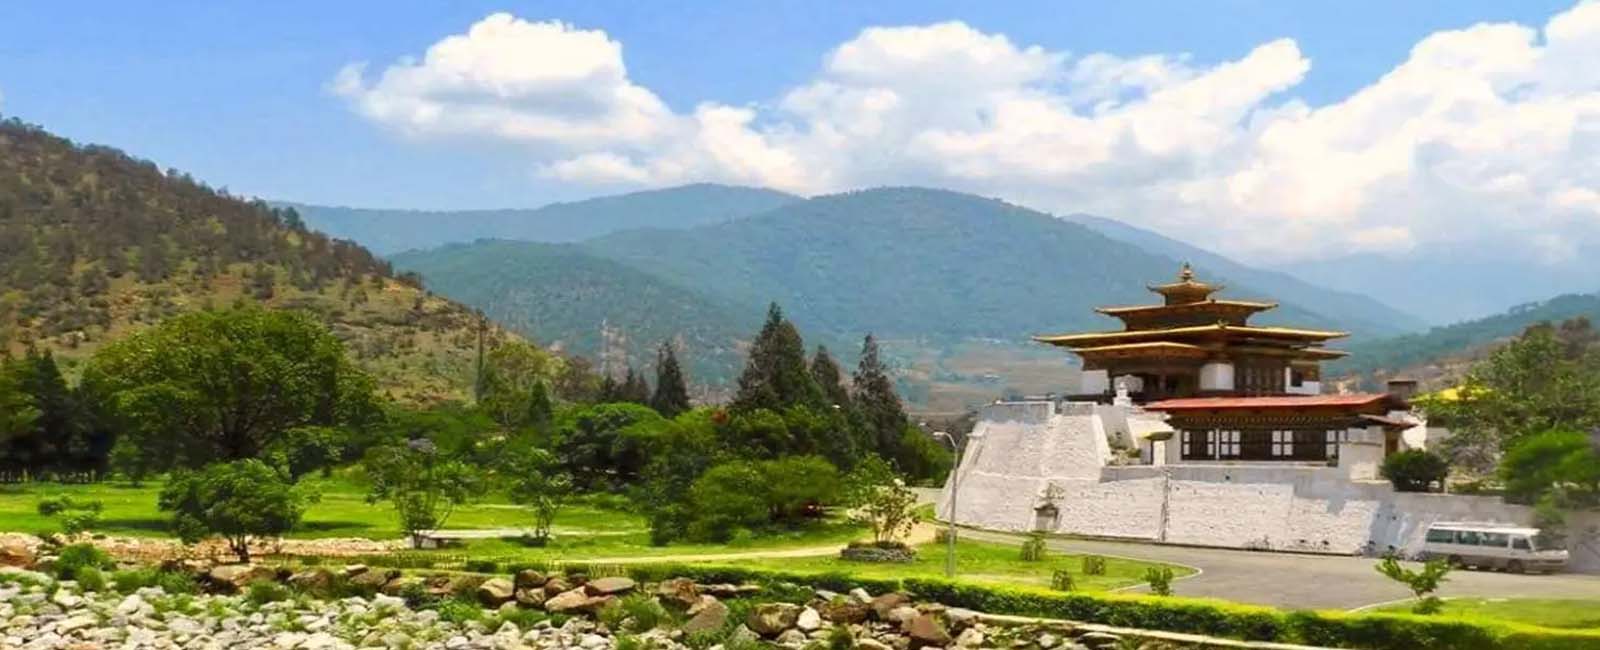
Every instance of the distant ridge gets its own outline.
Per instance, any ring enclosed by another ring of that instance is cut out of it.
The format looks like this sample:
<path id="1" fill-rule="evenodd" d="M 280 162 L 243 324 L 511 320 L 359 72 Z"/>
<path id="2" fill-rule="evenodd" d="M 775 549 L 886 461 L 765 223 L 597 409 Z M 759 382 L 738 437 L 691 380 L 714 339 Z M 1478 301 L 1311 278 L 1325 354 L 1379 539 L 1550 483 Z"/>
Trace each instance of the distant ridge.
<path id="1" fill-rule="evenodd" d="M 574 242 L 622 230 L 642 228 L 685 228 L 737 219 L 802 200 L 796 196 L 768 189 L 710 184 L 697 184 L 547 205 L 529 209 L 434 211 L 350 208 L 290 203 L 278 204 L 295 207 L 311 227 L 334 236 L 359 241 L 377 253 L 387 255 L 413 249 L 424 249 L 450 243 L 464 243 L 482 239 L 505 239 L 559 243 Z"/>

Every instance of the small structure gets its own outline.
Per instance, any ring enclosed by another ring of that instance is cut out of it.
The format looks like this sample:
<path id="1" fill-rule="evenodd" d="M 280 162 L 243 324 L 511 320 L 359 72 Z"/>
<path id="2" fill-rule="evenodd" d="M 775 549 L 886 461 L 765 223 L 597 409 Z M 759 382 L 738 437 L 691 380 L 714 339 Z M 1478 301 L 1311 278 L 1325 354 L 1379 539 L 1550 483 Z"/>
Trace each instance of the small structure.
<path id="1" fill-rule="evenodd" d="M 1215 298 L 1221 287 L 1198 280 L 1186 264 L 1175 282 L 1149 287 L 1164 300 L 1159 304 L 1098 309 L 1124 322 L 1123 330 L 1042 335 L 1036 341 L 1064 348 L 1083 359 L 1084 381 L 1071 398 L 998 402 L 984 408 L 974 429 L 976 441 L 954 473 L 962 486 L 958 512 L 949 512 L 948 487 L 939 512 L 963 524 L 1013 531 L 1031 530 L 1211 546 L 1346 554 L 1420 549 L 1427 526 L 1437 520 L 1529 522 L 1532 510 L 1491 497 L 1397 493 L 1378 473 L 1386 455 L 1427 444 L 1426 422 L 1407 405 L 1415 383 L 1395 382 L 1386 393 L 1323 394 L 1319 363 L 1344 354 L 1324 346 L 1343 332 L 1252 325 L 1249 318 L 1277 306 L 1273 303 Z"/>

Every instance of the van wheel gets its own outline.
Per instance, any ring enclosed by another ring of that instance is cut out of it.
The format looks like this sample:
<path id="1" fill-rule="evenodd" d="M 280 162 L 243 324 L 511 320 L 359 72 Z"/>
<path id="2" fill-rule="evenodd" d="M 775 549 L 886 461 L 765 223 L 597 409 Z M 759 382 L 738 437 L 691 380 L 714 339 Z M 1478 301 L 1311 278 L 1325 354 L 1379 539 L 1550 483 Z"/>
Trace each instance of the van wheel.
<path id="1" fill-rule="evenodd" d="M 1449 555 L 1446 560 L 1447 565 L 1453 568 L 1460 569 L 1465 568 L 1465 565 L 1461 557 L 1457 555 Z"/>
<path id="2" fill-rule="evenodd" d="M 1510 560 L 1506 566 L 1506 572 L 1520 574 L 1525 573 L 1525 568 L 1522 562 L 1518 560 Z"/>

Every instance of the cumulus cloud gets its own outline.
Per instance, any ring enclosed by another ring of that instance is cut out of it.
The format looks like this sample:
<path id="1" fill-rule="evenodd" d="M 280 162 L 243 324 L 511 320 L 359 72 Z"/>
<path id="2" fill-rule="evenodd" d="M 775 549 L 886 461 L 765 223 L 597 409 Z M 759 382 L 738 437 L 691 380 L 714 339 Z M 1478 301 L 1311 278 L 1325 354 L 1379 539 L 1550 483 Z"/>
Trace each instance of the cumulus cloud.
<path id="1" fill-rule="evenodd" d="M 1560 256 L 1580 241 L 1600 241 L 1600 4 L 1588 2 L 1558 14 L 1540 28 L 1514 24 L 1480 24 L 1428 35 L 1394 69 L 1342 99 L 1315 107 L 1293 96 L 1314 64 L 1290 38 L 1263 43 L 1233 60 L 1201 64 L 1182 54 L 1072 56 L 957 23 L 869 28 L 825 54 L 815 77 L 760 106 L 732 106 L 709 100 L 680 113 L 628 77 L 620 44 L 601 31 L 496 14 L 431 46 L 420 60 L 399 60 L 372 75 L 363 63 L 346 66 L 328 86 L 373 122 L 419 137 L 484 137 L 526 144 L 537 173 L 570 182 L 660 185 L 715 179 L 814 194 L 884 184 L 926 184 L 973 191 L 1056 212 L 1088 212 L 1114 216 L 1262 262 L 1364 251 L 1394 252 L 1473 239 L 1523 244 L 1531 254 Z"/>

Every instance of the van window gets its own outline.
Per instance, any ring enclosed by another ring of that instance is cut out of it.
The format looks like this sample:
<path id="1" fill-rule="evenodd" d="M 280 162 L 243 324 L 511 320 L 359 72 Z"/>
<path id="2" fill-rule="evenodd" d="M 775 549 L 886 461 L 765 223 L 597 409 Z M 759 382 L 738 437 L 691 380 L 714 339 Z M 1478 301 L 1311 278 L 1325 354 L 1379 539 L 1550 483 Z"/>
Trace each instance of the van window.
<path id="1" fill-rule="evenodd" d="M 1481 534 L 1480 544 L 1487 547 L 1502 548 L 1506 548 L 1509 541 L 1509 534 L 1503 533 L 1486 533 Z"/>
<path id="2" fill-rule="evenodd" d="M 1532 550 L 1530 542 L 1528 538 L 1523 536 L 1512 537 L 1512 548 L 1519 550 Z"/>
<path id="3" fill-rule="evenodd" d="M 1455 537 L 1455 531 L 1440 529 L 1429 529 L 1426 535 L 1426 541 L 1430 543 L 1442 543 L 1447 544 L 1454 543 Z"/>
<path id="4" fill-rule="evenodd" d="M 1456 543 L 1464 545 L 1478 545 L 1480 542 L 1481 534 L 1477 531 L 1457 531 L 1456 539 Z"/>

